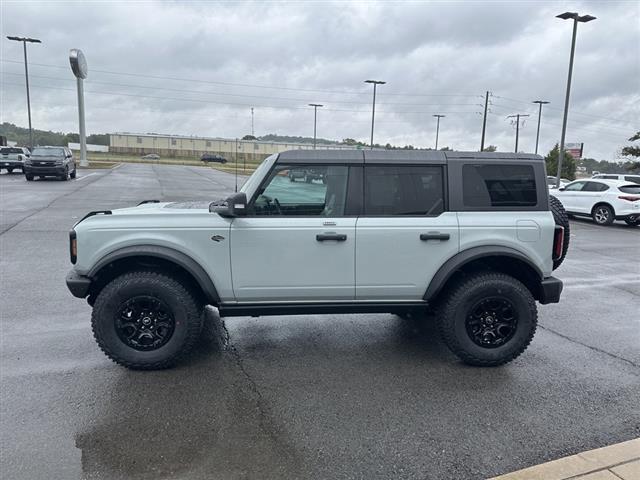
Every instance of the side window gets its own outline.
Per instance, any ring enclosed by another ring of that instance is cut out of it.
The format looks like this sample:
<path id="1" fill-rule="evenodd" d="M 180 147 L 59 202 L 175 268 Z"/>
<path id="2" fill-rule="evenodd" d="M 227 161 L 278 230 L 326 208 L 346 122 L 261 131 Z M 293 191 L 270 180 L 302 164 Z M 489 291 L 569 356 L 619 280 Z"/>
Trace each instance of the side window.
<path id="1" fill-rule="evenodd" d="M 594 182 L 588 181 L 582 189 L 582 191 L 589 192 L 600 192 L 608 190 L 609 188 L 606 184 L 597 182 Z"/>
<path id="2" fill-rule="evenodd" d="M 254 215 L 262 216 L 267 215 L 290 216 L 311 216 L 334 217 L 344 215 L 347 191 L 348 167 L 339 165 L 277 165 L 260 189 L 259 194 L 250 208 L 250 212 Z"/>
<path id="3" fill-rule="evenodd" d="M 586 182 L 582 181 L 578 182 L 574 182 L 570 184 L 565 187 L 565 191 L 581 191 Z"/>
<path id="4" fill-rule="evenodd" d="M 600 175 L 596 178 L 606 179 L 610 179 L 617 180 L 618 178 L 618 176 L 616 175 Z"/>
<path id="5" fill-rule="evenodd" d="M 444 210 L 443 169 L 438 166 L 376 166 L 370 165 L 365 167 L 364 182 L 364 216 L 439 216 Z"/>
<path id="6" fill-rule="evenodd" d="M 478 208 L 487 207 L 528 207 L 537 205 L 537 195 L 534 169 L 530 165 L 486 164 L 468 164 L 463 166 L 462 174 L 463 178 L 463 202 L 465 206 Z"/>

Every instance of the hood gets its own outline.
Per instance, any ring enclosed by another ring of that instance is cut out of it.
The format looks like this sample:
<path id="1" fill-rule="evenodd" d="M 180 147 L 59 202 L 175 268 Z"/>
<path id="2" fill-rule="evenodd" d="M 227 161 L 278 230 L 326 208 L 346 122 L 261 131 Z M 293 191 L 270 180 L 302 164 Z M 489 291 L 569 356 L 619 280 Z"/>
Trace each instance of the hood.
<path id="1" fill-rule="evenodd" d="M 176 213 L 180 211 L 188 210 L 191 213 L 197 213 L 193 211 L 200 211 L 209 212 L 209 206 L 212 200 L 199 200 L 197 201 L 167 202 L 154 202 L 144 203 L 134 207 L 121 208 L 112 210 L 112 214 L 116 215 L 139 214 L 148 214 Z"/>

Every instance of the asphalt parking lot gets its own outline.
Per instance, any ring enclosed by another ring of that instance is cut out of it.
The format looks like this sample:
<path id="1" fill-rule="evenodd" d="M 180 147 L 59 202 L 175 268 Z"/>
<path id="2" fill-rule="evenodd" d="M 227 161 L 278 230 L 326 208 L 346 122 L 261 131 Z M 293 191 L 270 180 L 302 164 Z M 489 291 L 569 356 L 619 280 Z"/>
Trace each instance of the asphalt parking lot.
<path id="1" fill-rule="evenodd" d="M 234 176 L 207 168 L 129 164 L 113 170 L 80 171 L 78 180 L 25 182 L 23 175 L 0 175 L 0 327 L 1 477 L 14 479 L 91 478 L 369 478 L 474 479 L 500 474 L 563 456 L 640 436 L 640 314 L 640 229 L 620 224 L 601 228 L 585 220 L 573 221 L 570 255 L 556 274 L 566 282 L 561 304 L 540 306 L 540 327 L 526 354 L 505 367 L 486 369 L 464 366 L 443 346 L 429 322 L 407 321 L 392 315 L 334 315 L 227 319 L 228 346 L 204 340 L 188 361 L 169 371 L 133 372 L 114 365 L 99 350 L 91 336 L 89 305 L 69 294 L 63 281 L 69 268 L 67 231 L 86 211 L 135 205 L 145 199 L 178 200 L 220 198 L 233 191 Z"/>

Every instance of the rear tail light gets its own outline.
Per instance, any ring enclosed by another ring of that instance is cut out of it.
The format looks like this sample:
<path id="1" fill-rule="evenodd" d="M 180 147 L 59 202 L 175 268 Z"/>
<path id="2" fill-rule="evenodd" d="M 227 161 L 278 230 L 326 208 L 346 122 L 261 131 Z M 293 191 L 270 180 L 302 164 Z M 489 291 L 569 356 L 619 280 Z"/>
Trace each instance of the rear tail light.
<path id="1" fill-rule="evenodd" d="M 622 195 L 624 196 L 618 196 L 619 199 L 633 202 L 638 201 L 640 201 L 640 196 L 626 196 Z"/>
<path id="2" fill-rule="evenodd" d="M 72 264 L 75 264 L 77 260 L 77 241 L 76 234 L 75 230 L 71 230 L 69 234 L 70 240 L 70 260 Z"/>
<path id="3" fill-rule="evenodd" d="M 564 245 L 564 227 L 560 226 L 556 226 L 554 232 L 553 255 L 553 260 L 559 260 L 562 256 Z"/>

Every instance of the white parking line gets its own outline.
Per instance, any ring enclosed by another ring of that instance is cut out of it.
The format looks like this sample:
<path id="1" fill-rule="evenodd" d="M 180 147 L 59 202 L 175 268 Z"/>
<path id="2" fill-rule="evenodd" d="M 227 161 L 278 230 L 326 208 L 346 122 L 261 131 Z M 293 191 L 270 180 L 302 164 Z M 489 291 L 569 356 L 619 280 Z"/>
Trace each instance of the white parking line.
<path id="1" fill-rule="evenodd" d="M 97 174 L 97 172 L 93 172 L 93 173 L 88 174 L 77 178 L 76 181 L 79 181 L 89 177 Z"/>

